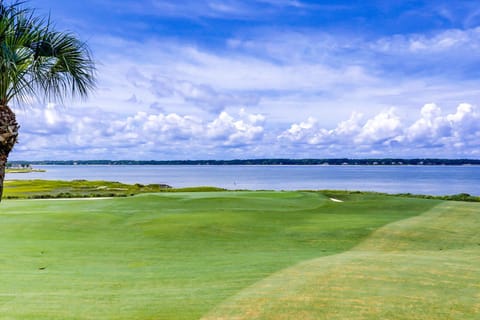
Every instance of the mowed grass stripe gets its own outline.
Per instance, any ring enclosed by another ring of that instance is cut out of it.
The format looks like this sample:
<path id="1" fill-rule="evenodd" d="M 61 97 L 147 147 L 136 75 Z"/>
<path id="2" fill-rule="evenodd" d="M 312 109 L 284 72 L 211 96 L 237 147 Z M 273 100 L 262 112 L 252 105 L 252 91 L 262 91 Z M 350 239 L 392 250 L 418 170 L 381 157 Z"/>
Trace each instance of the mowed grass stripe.
<path id="1" fill-rule="evenodd" d="M 446 202 L 419 216 L 390 224 L 373 233 L 370 237 L 352 250 L 336 255 L 311 260 L 279 272 L 247 289 L 210 312 L 204 319 L 430 319 L 476 319 L 480 317 L 480 232 L 480 205 L 475 203 Z"/>
<path id="2" fill-rule="evenodd" d="M 198 319 L 216 305 L 271 274 L 305 260 L 344 252 L 357 245 L 377 228 L 392 222 L 421 214 L 439 202 L 430 200 L 398 198 L 371 194 L 346 194 L 341 197 L 344 203 L 334 203 L 322 194 L 315 192 L 216 192 L 192 193 L 148 194 L 139 196 L 92 201 L 19 200 L 1 202 L 0 211 L 0 319 Z"/>
<path id="3" fill-rule="evenodd" d="M 365 242 L 361 243 L 357 249 L 366 250 L 397 251 L 438 251 L 452 249 L 480 249 L 480 203 L 475 203 L 457 202 L 449 201 L 437 206 L 431 210 L 419 216 L 388 225 L 374 232 Z"/>

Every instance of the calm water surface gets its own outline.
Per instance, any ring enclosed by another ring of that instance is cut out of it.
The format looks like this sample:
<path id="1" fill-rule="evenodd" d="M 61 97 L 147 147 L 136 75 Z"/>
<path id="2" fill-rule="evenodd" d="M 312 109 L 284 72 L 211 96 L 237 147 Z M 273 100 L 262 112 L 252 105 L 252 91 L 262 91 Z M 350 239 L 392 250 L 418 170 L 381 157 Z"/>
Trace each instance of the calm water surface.
<path id="1" fill-rule="evenodd" d="M 229 189 L 276 190 L 326 189 L 374 191 L 392 193 L 408 192 L 413 193 L 438 195 L 455 194 L 463 192 L 475 195 L 480 195 L 480 166 L 236 166 L 232 165 L 224 166 L 120 166 L 98 166 L 94 165 L 70 166 L 52 166 L 35 166 L 35 168 L 48 170 L 40 173 L 7 174 L 7 179 L 53 179 L 70 180 L 77 179 L 118 181 L 128 183 L 163 183 L 176 187 L 199 186 L 215 186 Z"/>

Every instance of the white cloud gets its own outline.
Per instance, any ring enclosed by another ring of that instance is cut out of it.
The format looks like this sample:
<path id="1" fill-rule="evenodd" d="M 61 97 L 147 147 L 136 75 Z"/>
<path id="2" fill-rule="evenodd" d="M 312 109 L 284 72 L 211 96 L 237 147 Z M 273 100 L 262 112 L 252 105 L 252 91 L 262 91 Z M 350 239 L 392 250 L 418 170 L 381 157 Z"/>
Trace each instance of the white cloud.
<path id="1" fill-rule="evenodd" d="M 137 158 L 142 155 L 157 158 L 153 155 L 164 152 L 168 154 L 176 150 L 177 154 L 186 154 L 193 158 L 198 151 L 219 148 L 250 148 L 253 144 L 262 143 L 265 117 L 259 114 L 253 114 L 242 109 L 234 115 L 223 111 L 208 122 L 193 116 L 173 113 L 149 113 L 141 111 L 126 117 L 113 113 L 106 113 L 94 108 L 88 108 L 81 110 L 75 108 L 59 109 L 51 103 L 42 108 L 19 111 L 18 118 L 22 126 L 20 134 L 20 143 L 14 148 L 17 159 L 25 155 L 32 157 L 32 153 L 37 152 L 42 155 L 39 159 L 54 159 L 58 156 L 68 154 L 68 159 L 88 158 L 92 156 L 104 158 Z"/>
<path id="2" fill-rule="evenodd" d="M 361 129 L 359 133 L 355 138 L 355 142 L 358 144 L 369 144 L 384 143 L 395 139 L 401 132 L 402 128 L 401 121 L 394 108 L 392 108 L 387 111 L 380 113 L 371 119 L 369 119 Z"/>
<path id="3" fill-rule="evenodd" d="M 307 121 L 293 124 L 278 136 L 279 141 L 285 143 L 303 144 L 323 147 L 338 152 L 344 151 L 343 156 L 351 156 L 357 154 L 361 154 L 366 151 L 372 153 L 393 152 L 400 156 L 435 156 L 442 157 L 454 155 L 461 156 L 475 155 L 480 145 L 480 113 L 475 106 L 465 103 L 459 105 L 455 113 L 444 115 L 436 104 L 430 103 L 424 105 L 420 112 L 420 118 L 409 124 L 401 119 L 394 108 L 381 112 L 369 119 L 362 121 L 362 116 L 357 113 L 353 113 L 350 119 L 340 123 L 333 129 L 322 128 L 314 118 L 309 118 Z M 431 153 L 431 148 L 437 148 L 436 154 Z"/>
<path id="4" fill-rule="evenodd" d="M 422 109 L 421 114 L 421 118 L 405 130 L 405 135 L 404 140 L 417 146 L 439 146 L 460 148 L 458 147 L 472 148 L 477 147 L 480 143 L 478 142 L 480 137 L 480 114 L 477 107 L 466 103 L 462 103 L 457 108 L 456 112 L 443 116 L 439 107 L 434 104 L 426 104 Z"/>
<path id="5" fill-rule="evenodd" d="M 447 120 L 441 116 L 441 110 L 435 103 L 425 104 L 421 111 L 421 117 L 410 126 L 411 127 L 406 128 L 403 139 L 412 143 L 420 144 L 425 146 L 442 144 L 442 137 L 451 136 L 451 128 Z"/>
<path id="6" fill-rule="evenodd" d="M 394 139 L 401 134 L 401 123 L 400 119 L 393 108 L 380 113 L 362 124 L 361 121 L 363 115 L 356 112 L 353 112 L 349 120 L 340 122 L 335 129 L 328 130 L 321 127 L 316 119 L 310 117 L 306 122 L 302 122 L 298 124 L 294 124 L 287 130 L 280 135 L 279 138 L 285 138 L 292 141 L 302 142 L 310 144 L 320 144 L 324 145 L 340 143 L 340 144 L 359 145 L 372 145 Z"/>
<path id="7" fill-rule="evenodd" d="M 239 114 L 243 119 L 236 120 L 226 112 L 222 112 L 218 117 L 207 125 L 207 137 L 216 140 L 222 140 L 224 145 L 229 146 L 240 146 L 245 144 L 249 144 L 253 142 L 257 142 L 262 138 L 264 130 L 262 126 L 264 119 L 264 117 L 260 115 L 249 115 L 242 109 Z"/>
<path id="8" fill-rule="evenodd" d="M 296 124 L 292 124 L 290 128 L 284 132 L 278 137 L 282 138 L 286 138 L 292 141 L 297 142 L 304 142 L 309 143 L 314 141 L 322 129 L 318 127 L 318 122 L 314 117 L 309 117 L 306 121 Z"/>
<path id="9" fill-rule="evenodd" d="M 65 108 L 50 104 L 42 108 L 18 111 L 18 118 L 21 125 L 20 142 L 14 150 L 14 159 L 80 159 L 99 158 L 110 159 L 129 158 L 140 159 L 151 158 L 158 159 L 187 158 L 224 158 L 229 157 L 251 158 L 261 156 L 272 157 L 335 157 L 389 156 L 410 157 L 418 156 L 439 157 L 461 157 L 476 156 L 480 147 L 480 113 L 477 107 L 466 103 L 460 104 L 454 112 L 444 114 L 435 103 L 424 104 L 415 120 L 407 121 L 398 115 L 395 109 L 388 109 L 370 117 L 354 112 L 349 119 L 340 122 L 333 128 L 326 127 L 313 117 L 291 125 L 281 131 L 269 125 L 264 115 L 250 112 L 242 109 L 234 113 L 224 111 L 207 120 L 193 116 L 176 113 L 150 112 L 140 111 L 125 117 L 93 108 L 78 109 L 74 108 Z"/>

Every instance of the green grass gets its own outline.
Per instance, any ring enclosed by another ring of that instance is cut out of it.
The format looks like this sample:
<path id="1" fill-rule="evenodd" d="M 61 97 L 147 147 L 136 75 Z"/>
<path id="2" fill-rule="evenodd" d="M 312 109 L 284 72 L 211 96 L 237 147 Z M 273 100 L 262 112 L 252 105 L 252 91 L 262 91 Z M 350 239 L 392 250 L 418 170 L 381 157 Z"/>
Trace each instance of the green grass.
<path id="1" fill-rule="evenodd" d="M 168 185 L 154 184 L 145 185 L 141 184 L 126 184 L 118 182 L 104 181 L 98 181 L 76 180 L 71 181 L 55 180 L 37 180 L 9 180 L 5 181 L 4 199 L 35 199 L 58 198 L 74 198 L 97 197 L 118 197 L 129 196 L 142 193 L 147 193 L 165 191 L 170 189 Z"/>
<path id="2" fill-rule="evenodd" d="M 430 319 L 479 319 L 480 313 L 480 205 L 467 203 L 447 202 L 437 206 L 420 216 L 390 224 L 379 229 L 356 247 L 341 254 L 314 259 L 283 270 L 242 291 L 213 310 L 203 319 Z"/>
<path id="3" fill-rule="evenodd" d="M 437 305 L 455 297 L 463 298 L 437 307 L 467 314 L 478 309 L 478 272 L 479 240 L 472 230 L 479 230 L 478 205 L 360 193 L 335 193 L 335 197 L 346 201 L 342 203 L 333 202 L 320 192 L 216 192 L 145 193 L 134 197 L 97 200 L 8 200 L 0 203 L 0 319 L 198 319 L 204 316 L 209 319 L 415 319 L 416 312 L 432 313 Z M 381 318 L 370 312 L 373 307 L 383 312 Z M 444 282 L 436 283 L 444 275 L 437 272 L 449 273 Z M 424 299 L 425 305 L 413 304 L 419 299 Z M 394 299 L 398 303 L 386 310 Z"/>
<path id="4" fill-rule="evenodd" d="M 0 315 L 25 319 L 195 319 L 237 292 L 274 272 L 303 260 L 344 251 L 354 246 L 374 229 L 395 220 L 418 214 L 432 206 L 430 201 L 367 196 L 344 204 L 333 203 L 319 193 L 273 192 L 237 192 L 149 194 L 132 198 L 92 201 L 11 201 L 3 203 L 0 227 L 0 242 L 3 246 L 0 273 L 4 303 L 0 304 Z M 385 211 L 386 202 L 391 208 Z"/>

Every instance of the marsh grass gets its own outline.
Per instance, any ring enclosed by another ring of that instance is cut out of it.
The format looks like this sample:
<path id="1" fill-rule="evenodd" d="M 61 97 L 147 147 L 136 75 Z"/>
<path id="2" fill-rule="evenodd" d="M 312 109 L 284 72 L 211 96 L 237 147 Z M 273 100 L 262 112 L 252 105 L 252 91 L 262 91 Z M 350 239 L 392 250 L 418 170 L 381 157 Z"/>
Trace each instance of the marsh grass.
<path id="1" fill-rule="evenodd" d="M 158 192 L 170 189 L 169 185 L 155 184 L 127 184 L 118 182 L 106 181 L 72 180 L 74 181 L 52 180 L 5 180 L 4 199 L 37 199 L 60 198 L 73 198 L 96 197 L 122 197 L 129 196 L 141 193 Z"/>

